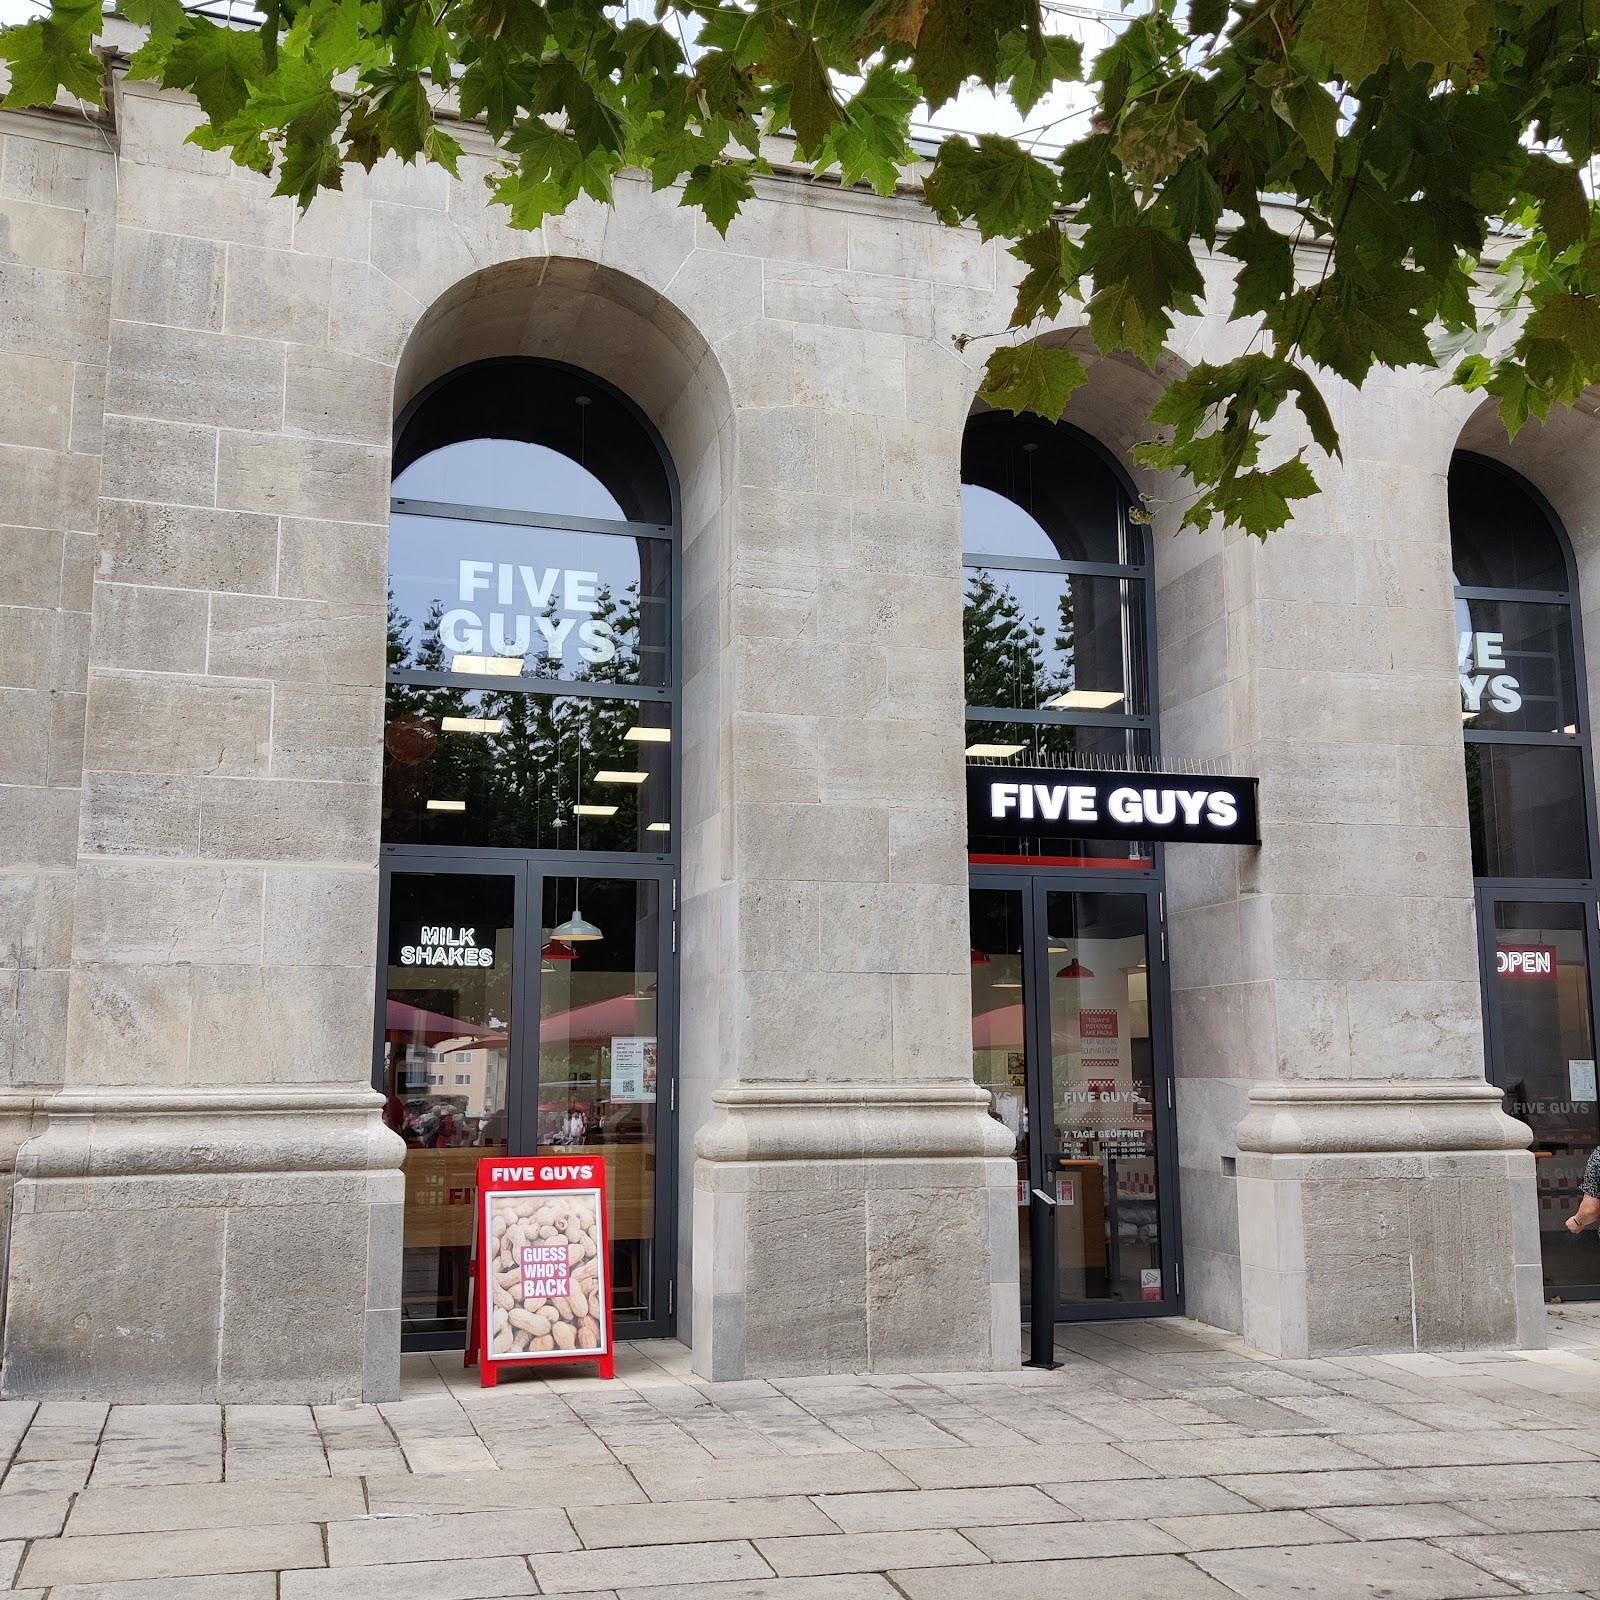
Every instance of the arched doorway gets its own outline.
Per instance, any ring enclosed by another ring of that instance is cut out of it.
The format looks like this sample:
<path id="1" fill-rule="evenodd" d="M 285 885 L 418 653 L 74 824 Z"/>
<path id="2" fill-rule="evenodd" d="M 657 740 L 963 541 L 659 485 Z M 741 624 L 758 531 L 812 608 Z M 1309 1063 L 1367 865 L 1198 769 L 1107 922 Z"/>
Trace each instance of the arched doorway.
<path id="1" fill-rule="evenodd" d="M 383 804 L 383 892 L 375 1075 L 389 1125 L 407 1141 L 401 1337 L 409 1348 L 445 1348 L 464 1340 L 475 1161 L 485 1153 L 599 1152 L 608 1160 L 613 1246 L 611 1269 L 618 1337 L 671 1333 L 674 1319 L 676 1125 L 675 978 L 677 891 L 679 496 L 671 461 L 655 431 L 626 396 L 588 373 L 560 363 L 522 357 L 483 360 L 447 373 L 422 391 L 397 421 L 391 523 Z"/>
<path id="2" fill-rule="evenodd" d="M 1077 1320 L 1174 1313 L 1182 1308 L 1171 1052 L 1160 847 L 1041 832 L 1036 838 L 969 833 L 974 1077 L 990 1094 L 990 1111 L 1014 1135 L 1025 1315 L 1031 1260 L 1027 1195 L 1039 1189 L 1055 1200 L 1058 1317 Z M 1131 519 L 1132 488 L 1115 460 L 1090 436 L 1063 424 L 985 411 L 967 425 L 962 462 L 967 763 L 1053 769 L 1151 770 L 1159 753 L 1155 688 L 1153 576 L 1149 533 Z"/>
<path id="3" fill-rule="evenodd" d="M 1523 478 L 1489 458 L 1459 451 L 1451 464 L 1449 493 L 1465 762 L 1477 903 L 1488 1077 L 1506 1096 L 1506 1110 L 1533 1128 L 1543 1272 L 1547 1296 L 1600 1298 L 1600 1271 L 1591 1242 L 1566 1231 L 1587 1156 L 1600 1141 L 1600 1098 L 1596 1086 L 1596 937 L 1600 916 L 1596 887 L 1597 838 L 1577 573 L 1569 540 L 1552 508 Z"/>

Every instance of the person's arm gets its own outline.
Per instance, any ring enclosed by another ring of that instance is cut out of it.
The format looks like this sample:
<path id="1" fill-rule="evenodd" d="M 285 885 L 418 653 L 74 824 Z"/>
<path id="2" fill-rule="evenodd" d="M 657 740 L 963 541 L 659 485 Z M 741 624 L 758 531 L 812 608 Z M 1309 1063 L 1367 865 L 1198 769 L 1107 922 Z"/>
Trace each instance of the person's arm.
<path id="1" fill-rule="evenodd" d="M 1600 1147 L 1589 1157 L 1580 1187 L 1584 1197 L 1575 1212 L 1567 1221 L 1566 1226 L 1571 1233 L 1578 1234 L 1592 1224 L 1600 1223 Z"/>

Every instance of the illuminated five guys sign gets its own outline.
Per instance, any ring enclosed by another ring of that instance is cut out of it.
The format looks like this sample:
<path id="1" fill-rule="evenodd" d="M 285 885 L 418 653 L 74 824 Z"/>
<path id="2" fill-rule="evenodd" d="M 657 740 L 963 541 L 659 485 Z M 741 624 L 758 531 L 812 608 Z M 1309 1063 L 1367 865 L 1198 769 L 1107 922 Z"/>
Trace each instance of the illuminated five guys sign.
<path id="1" fill-rule="evenodd" d="M 974 833 L 988 836 L 1082 838 L 1159 842 L 1192 842 L 1249 845 L 1260 844 L 1256 779 L 1033 768 L 969 766 L 967 770 L 969 826 Z"/>

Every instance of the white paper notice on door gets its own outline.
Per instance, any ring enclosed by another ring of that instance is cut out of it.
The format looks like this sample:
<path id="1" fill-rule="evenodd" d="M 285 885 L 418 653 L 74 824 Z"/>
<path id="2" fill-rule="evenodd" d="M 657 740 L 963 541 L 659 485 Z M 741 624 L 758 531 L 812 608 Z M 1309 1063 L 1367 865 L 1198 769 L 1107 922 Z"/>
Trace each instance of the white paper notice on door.
<path id="1" fill-rule="evenodd" d="M 1597 1084 L 1596 1061 L 1588 1060 L 1569 1060 L 1569 1075 L 1570 1097 L 1573 1102 L 1593 1102 L 1597 1100 Z"/>
<path id="2" fill-rule="evenodd" d="M 611 1098 L 618 1102 L 650 1103 L 656 1099 L 657 1054 L 657 1039 L 653 1036 L 614 1036 L 611 1040 Z"/>

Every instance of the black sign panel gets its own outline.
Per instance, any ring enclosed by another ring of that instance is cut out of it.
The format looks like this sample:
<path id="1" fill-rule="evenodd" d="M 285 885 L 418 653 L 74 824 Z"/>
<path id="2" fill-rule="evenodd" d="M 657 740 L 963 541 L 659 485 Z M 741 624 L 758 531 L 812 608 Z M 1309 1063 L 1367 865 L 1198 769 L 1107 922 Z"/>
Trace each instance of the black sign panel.
<path id="1" fill-rule="evenodd" d="M 1251 845 L 1260 844 L 1256 778 L 991 766 L 967 767 L 968 820 L 971 833 L 990 836 Z"/>

